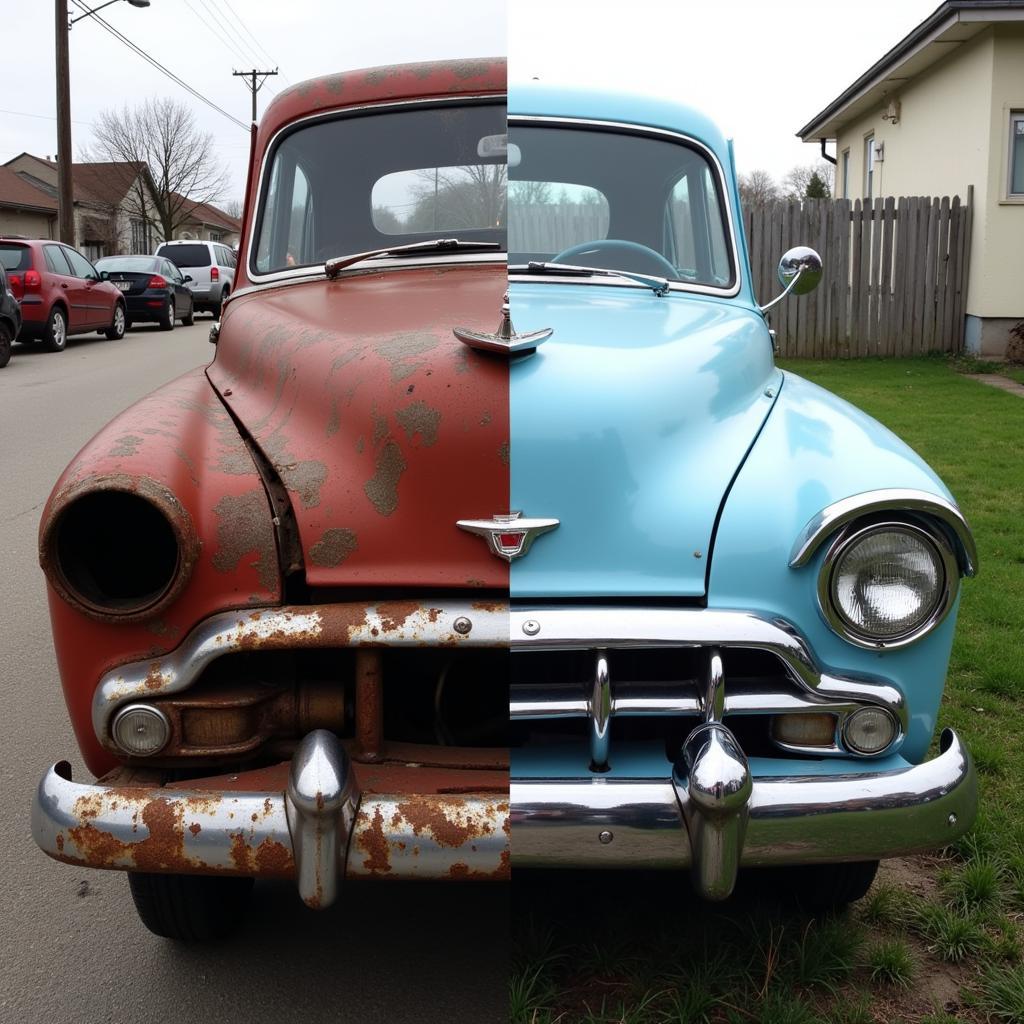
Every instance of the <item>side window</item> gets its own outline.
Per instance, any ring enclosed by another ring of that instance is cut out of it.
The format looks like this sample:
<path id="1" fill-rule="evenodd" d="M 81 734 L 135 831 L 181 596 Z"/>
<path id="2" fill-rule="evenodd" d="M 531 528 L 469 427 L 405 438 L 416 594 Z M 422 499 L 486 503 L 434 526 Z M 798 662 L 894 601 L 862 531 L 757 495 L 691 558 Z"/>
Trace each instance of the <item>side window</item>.
<path id="1" fill-rule="evenodd" d="M 182 274 L 174 264 L 167 260 L 162 261 L 162 271 L 163 275 L 170 280 L 181 283 L 182 279 Z"/>
<path id="2" fill-rule="evenodd" d="M 98 278 L 98 275 L 90 262 L 80 254 L 74 250 L 64 247 L 62 250 L 70 265 L 73 276 L 84 279 L 87 278 Z"/>
<path id="3" fill-rule="evenodd" d="M 730 262 L 723 215 L 713 174 L 706 163 L 702 161 L 677 181 L 672 191 L 668 205 L 668 223 L 673 243 L 674 261 L 683 279 L 691 278 L 723 285 L 731 279 Z"/>
<path id="4" fill-rule="evenodd" d="M 317 250 L 313 227 L 313 200 L 309 181 L 301 166 L 289 162 L 289 166 L 283 166 L 283 160 L 275 159 L 260 237 L 260 247 L 256 259 L 257 268 L 263 272 L 272 266 L 285 267 L 311 264 L 317 262 Z"/>
<path id="5" fill-rule="evenodd" d="M 53 245 L 46 245 L 43 248 L 45 262 L 48 270 L 52 273 L 65 276 L 73 275 L 64 256 L 63 251 L 59 246 Z"/>

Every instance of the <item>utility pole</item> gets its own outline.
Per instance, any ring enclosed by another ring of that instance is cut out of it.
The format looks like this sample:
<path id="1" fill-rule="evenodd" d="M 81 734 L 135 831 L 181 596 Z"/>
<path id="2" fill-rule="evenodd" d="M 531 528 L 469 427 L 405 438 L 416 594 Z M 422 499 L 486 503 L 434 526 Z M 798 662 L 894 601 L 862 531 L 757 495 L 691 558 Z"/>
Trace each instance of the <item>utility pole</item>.
<path id="1" fill-rule="evenodd" d="M 70 87 L 68 21 L 67 0 L 55 0 L 56 60 L 57 153 L 58 173 L 58 233 L 60 241 L 73 246 L 75 242 L 74 228 L 71 135 Z"/>
<path id="2" fill-rule="evenodd" d="M 233 71 L 232 76 L 250 79 L 246 84 L 251 91 L 252 103 L 252 123 L 256 125 L 257 119 L 257 101 L 256 97 L 258 92 L 262 87 L 267 77 L 278 75 L 278 68 L 271 71 L 261 71 L 254 69 L 247 71 Z"/>

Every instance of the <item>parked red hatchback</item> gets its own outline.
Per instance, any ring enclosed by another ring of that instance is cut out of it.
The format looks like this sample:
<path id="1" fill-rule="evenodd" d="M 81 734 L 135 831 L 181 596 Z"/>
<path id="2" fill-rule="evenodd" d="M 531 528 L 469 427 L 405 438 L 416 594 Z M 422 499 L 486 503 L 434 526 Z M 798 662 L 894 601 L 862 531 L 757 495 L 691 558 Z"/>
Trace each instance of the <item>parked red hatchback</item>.
<path id="1" fill-rule="evenodd" d="M 56 352 L 64 350 L 68 336 L 100 330 L 111 340 L 122 338 L 126 328 L 125 304 L 119 289 L 108 283 L 89 261 L 73 248 L 55 241 L 0 237 L 0 263 L 7 273 L 10 289 L 21 304 L 23 323 L 20 341 L 41 341 L 47 350 Z"/>

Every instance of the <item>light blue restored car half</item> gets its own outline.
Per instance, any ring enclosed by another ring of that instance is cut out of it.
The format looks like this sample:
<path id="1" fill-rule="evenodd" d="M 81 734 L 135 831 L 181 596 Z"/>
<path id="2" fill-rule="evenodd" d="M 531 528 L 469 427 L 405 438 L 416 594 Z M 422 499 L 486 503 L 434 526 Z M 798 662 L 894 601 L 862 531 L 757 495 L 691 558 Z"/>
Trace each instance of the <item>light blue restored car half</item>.
<path id="1" fill-rule="evenodd" d="M 689 108 L 661 100 L 553 89 L 534 82 L 509 88 L 509 249 L 511 505 L 544 525 L 510 563 L 513 866 L 689 867 L 699 893 L 716 900 L 731 894 L 739 868 L 820 864 L 802 874 L 808 901 L 838 906 L 865 893 L 880 858 L 947 845 L 971 827 L 978 801 L 972 759 L 952 729 L 942 734 L 938 756 L 928 760 L 953 637 L 960 580 L 977 569 L 973 538 L 951 495 L 927 465 L 887 429 L 838 398 L 775 365 L 763 297 L 753 295 L 731 146 L 709 120 Z M 779 276 L 792 301 L 816 285 L 823 269 L 815 252 L 800 247 L 782 257 Z"/>

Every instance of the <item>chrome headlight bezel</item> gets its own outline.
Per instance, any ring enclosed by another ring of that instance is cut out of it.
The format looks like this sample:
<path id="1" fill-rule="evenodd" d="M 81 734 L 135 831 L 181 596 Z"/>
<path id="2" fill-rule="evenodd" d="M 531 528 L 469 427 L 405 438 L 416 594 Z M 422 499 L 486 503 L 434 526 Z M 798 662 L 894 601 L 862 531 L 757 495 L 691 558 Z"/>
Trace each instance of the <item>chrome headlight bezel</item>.
<path id="1" fill-rule="evenodd" d="M 942 623 L 954 606 L 959 588 L 960 570 L 956 554 L 950 542 L 942 530 L 913 519 L 886 517 L 854 522 L 838 532 L 827 548 L 818 576 L 817 595 L 820 612 L 832 630 L 849 642 L 859 647 L 872 650 L 898 649 L 913 644 L 929 634 Z M 929 615 L 915 627 L 901 634 L 882 638 L 868 634 L 849 621 L 840 610 L 834 594 L 835 570 L 842 557 L 854 546 L 869 536 L 880 532 L 897 532 L 908 533 L 929 546 L 937 556 L 942 569 L 943 579 L 939 595 Z"/>

